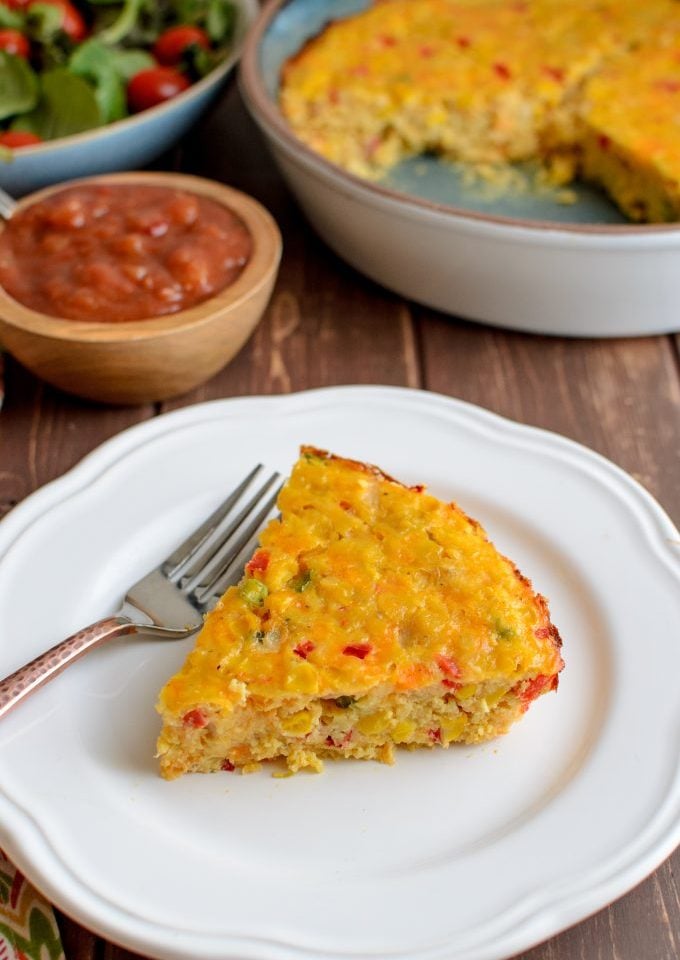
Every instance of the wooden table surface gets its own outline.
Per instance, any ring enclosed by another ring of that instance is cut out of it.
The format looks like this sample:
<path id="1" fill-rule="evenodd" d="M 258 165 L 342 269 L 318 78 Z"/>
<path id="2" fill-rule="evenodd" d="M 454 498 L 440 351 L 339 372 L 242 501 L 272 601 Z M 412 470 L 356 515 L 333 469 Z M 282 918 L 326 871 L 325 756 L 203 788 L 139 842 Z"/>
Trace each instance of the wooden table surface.
<path id="1" fill-rule="evenodd" d="M 293 202 L 232 86 L 216 109 L 182 145 L 157 165 L 212 177 L 253 194 L 273 212 L 284 234 L 284 254 L 279 279 L 263 322 L 239 356 L 215 378 L 196 391 L 171 402 L 132 408 L 98 407 L 61 394 L 35 379 L 9 358 L 6 362 L 4 407 L 0 415 L 0 516 L 37 488 L 66 471 L 101 442 L 133 424 L 172 409 L 208 399 L 253 394 L 285 393 L 319 386 L 356 383 L 404 385 L 432 390 L 476 403 L 515 420 L 553 430 L 593 448 L 631 473 L 657 498 L 677 524 L 680 518 L 680 342 L 672 337 L 601 341 L 553 339 L 508 332 L 456 320 L 406 301 L 376 286 L 340 261 L 310 230 Z M 575 927 L 521 955 L 523 960 L 673 960 L 680 957 L 680 850 L 649 878 L 620 901 Z M 134 956 L 59 916 L 67 960 L 130 960 Z"/>

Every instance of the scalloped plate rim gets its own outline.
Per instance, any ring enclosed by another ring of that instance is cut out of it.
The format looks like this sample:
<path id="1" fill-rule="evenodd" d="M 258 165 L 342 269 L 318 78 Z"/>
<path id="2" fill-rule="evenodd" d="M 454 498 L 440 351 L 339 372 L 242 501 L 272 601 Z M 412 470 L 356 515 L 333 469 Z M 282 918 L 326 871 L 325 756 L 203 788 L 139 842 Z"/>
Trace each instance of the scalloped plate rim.
<path id="1" fill-rule="evenodd" d="M 478 406 L 433 392 L 397 387 L 353 385 L 323 388 L 286 395 L 239 397 L 214 400 L 173 411 L 132 426 L 101 444 L 63 475 L 31 494 L 0 523 L 0 564 L 21 534 L 51 510 L 91 485 L 148 441 L 190 424 L 239 416 L 239 410 L 257 405 L 282 408 L 284 415 L 299 405 L 333 406 L 347 397 L 364 397 L 411 405 L 420 403 L 455 421 L 461 429 L 493 436 L 511 446 L 530 449 L 556 459 L 582 461 L 591 475 L 632 508 L 632 514 L 656 560 L 680 583 L 680 556 L 671 543 L 680 543 L 680 535 L 661 506 L 637 481 L 611 461 L 587 447 L 551 431 L 515 422 Z M 182 928 L 169 929 L 93 894 L 58 856 L 33 816 L 3 795 L 0 786 L 0 836 L 3 846 L 38 889 L 68 914 L 126 948 L 144 951 L 159 957 L 182 958 L 189 955 L 214 960 L 224 956 L 225 946 L 247 960 L 283 960 L 292 957 L 320 957 L 318 948 L 235 932 L 228 940 Z M 572 885 L 553 884 L 538 896 L 526 897 L 500 918 L 505 928 L 486 937 L 487 923 L 466 930 L 461 950 L 456 947 L 456 960 L 499 960 L 557 933 L 607 905 L 648 876 L 680 844 L 680 766 L 678 762 L 658 812 L 643 835 L 628 843 L 616 863 L 611 860 Z M 452 945 L 442 941 L 417 950 L 390 951 L 379 956 L 427 960 L 450 957 Z M 322 955 L 335 958 L 357 957 L 358 952 L 337 950 Z M 58 880 L 66 881 L 68 893 L 58 886 Z"/>

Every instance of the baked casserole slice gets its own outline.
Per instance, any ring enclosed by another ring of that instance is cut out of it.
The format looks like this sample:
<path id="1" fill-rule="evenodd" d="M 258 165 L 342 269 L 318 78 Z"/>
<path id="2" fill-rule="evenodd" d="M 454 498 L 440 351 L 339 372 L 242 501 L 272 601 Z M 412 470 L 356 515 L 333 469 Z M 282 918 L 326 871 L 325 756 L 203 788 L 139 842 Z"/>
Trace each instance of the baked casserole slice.
<path id="1" fill-rule="evenodd" d="M 406 487 L 373 466 L 305 447 L 278 499 L 280 516 L 268 524 L 238 586 L 230 587 L 207 619 L 185 664 L 161 691 L 158 708 L 164 722 L 157 746 L 162 776 L 171 779 L 184 773 L 255 768 L 259 761 L 281 757 L 292 772 L 305 767 L 320 770 L 324 758 L 352 757 L 393 761 L 394 746 L 444 746 L 457 742 L 474 743 L 504 734 L 537 696 L 556 688 L 562 665 L 560 637 L 549 616 L 547 604 L 515 566 L 495 549 L 478 523 L 456 506 L 429 495 L 422 486 Z"/>

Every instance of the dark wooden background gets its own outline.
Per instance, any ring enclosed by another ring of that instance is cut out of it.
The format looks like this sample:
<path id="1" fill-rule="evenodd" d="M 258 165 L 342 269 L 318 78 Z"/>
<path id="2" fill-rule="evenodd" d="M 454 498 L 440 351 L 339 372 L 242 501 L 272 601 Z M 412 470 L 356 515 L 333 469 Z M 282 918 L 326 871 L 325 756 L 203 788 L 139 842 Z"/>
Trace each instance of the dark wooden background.
<path id="1" fill-rule="evenodd" d="M 638 479 L 661 503 L 677 523 L 680 518 L 680 342 L 672 337 L 600 341 L 553 339 L 508 332 L 460 321 L 405 301 L 368 281 L 334 256 L 308 228 L 282 182 L 255 127 L 244 112 L 233 84 L 219 105 L 173 154 L 157 164 L 161 169 L 179 169 L 220 180 L 253 194 L 271 210 L 283 231 L 285 249 L 279 278 L 264 320 L 239 356 L 222 372 L 198 390 L 173 402 L 130 408 L 98 407 L 61 394 L 35 379 L 9 358 L 6 362 L 4 407 L 0 415 L 0 516 L 41 485 L 63 473 L 104 440 L 131 425 L 176 407 L 214 398 L 250 394 L 284 393 L 319 386 L 354 383 L 396 384 L 429 389 L 476 403 L 512 419 L 557 431 L 603 453 Z M 611 907 L 521 956 L 523 960 L 673 960 L 680 957 L 680 850 L 647 880 Z M 59 916 L 68 960 L 131 960 L 134 956 Z"/>

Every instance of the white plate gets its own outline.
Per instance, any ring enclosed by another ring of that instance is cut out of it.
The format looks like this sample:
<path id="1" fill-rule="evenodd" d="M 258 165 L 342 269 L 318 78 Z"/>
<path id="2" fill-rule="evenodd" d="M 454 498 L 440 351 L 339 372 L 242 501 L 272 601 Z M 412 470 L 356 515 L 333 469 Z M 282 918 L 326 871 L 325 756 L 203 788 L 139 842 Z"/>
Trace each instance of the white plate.
<path id="1" fill-rule="evenodd" d="M 153 755 L 158 723 L 153 707 L 158 688 L 180 663 L 190 644 L 120 641 L 77 664 L 0 723 L 0 842 L 32 880 L 62 909 L 114 941 L 159 958 L 264 960 L 379 957 L 412 960 L 499 960 L 557 932 L 627 891 L 669 855 L 680 838 L 680 709 L 678 704 L 680 593 L 679 535 L 655 501 L 615 466 L 578 445 L 435 394 L 355 386 L 283 397 L 228 400 L 188 408 L 134 427 L 102 446 L 68 474 L 32 496 L 0 523 L 0 675 L 82 625 L 114 609 L 126 585 L 163 556 L 258 459 L 287 471 L 303 441 L 376 463 L 406 482 L 426 481 L 440 497 L 457 499 L 547 596 L 564 640 L 565 668 L 558 693 L 541 699 L 507 737 L 486 746 L 401 754 L 395 767 L 360 762 L 328 763 L 325 775 L 274 780 L 269 774 L 188 776 L 170 784 L 159 779 Z"/>

